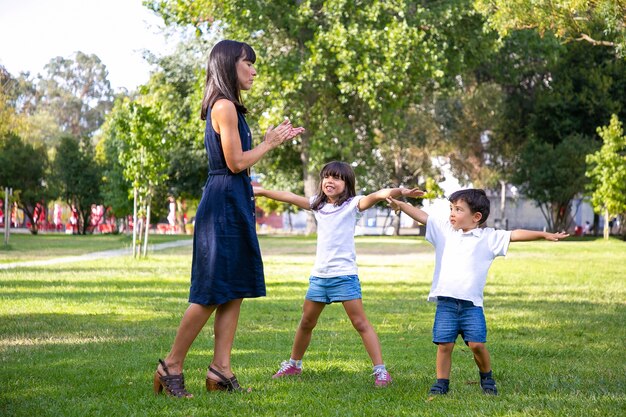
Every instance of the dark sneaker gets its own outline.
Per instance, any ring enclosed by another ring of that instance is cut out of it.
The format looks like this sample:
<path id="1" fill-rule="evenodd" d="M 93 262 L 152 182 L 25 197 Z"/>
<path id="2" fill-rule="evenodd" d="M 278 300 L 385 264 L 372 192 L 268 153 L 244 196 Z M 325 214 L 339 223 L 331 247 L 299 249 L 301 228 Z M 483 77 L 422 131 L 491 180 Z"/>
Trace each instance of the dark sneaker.
<path id="1" fill-rule="evenodd" d="M 442 382 L 435 382 L 431 387 L 429 393 L 431 395 L 445 395 L 448 393 L 449 389 L 449 385 Z"/>
<path id="2" fill-rule="evenodd" d="M 490 377 L 488 377 L 480 380 L 480 384 L 484 394 L 491 395 L 497 395 L 497 392 L 496 383 L 494 379 Z"/>

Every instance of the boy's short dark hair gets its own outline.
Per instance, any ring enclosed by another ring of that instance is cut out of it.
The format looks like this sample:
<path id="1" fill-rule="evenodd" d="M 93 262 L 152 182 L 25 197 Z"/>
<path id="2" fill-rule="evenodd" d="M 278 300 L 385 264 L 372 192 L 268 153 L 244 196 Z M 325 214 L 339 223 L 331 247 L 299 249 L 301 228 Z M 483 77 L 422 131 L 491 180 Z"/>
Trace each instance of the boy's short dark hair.
<path id="1" fill-rule="evenodd" d="M 490 202 L 486 195 L 485 191 L 482 189 L 466 189 L 454 192 L 448 199 L 452 204 L 458 201 L 464 201 L 469 207 L 472 213 L 480 212 L 482 216 L 478 225 L 482 225 L 487 219 L 490 213 Z"/>

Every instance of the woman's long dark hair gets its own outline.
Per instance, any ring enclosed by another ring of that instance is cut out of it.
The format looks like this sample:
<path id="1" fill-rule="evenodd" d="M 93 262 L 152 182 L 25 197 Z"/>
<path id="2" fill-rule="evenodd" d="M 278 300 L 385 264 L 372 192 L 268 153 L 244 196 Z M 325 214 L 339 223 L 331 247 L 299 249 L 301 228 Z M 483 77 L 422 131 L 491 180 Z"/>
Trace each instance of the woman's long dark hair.
<path id="1" fill-rule="evenodd" d="M 253 63 L 256 61 L 256 55 L 253 49 L 246 43 L 230 40 L 222 40 L 213 47 L 210 53 L 207 65 L 204 97 L 202 102 L 201 119 L 206 120 L 207 114 L 217 100 L 224 98 L 234 103 L 238 112 L 247 113 L 247 109 L 242 103 L 237 74 L 236 64 L 239 59 L 244 58 Z"/>
<path id="2" fill-rule="evenodd" d="M 323 179 L 327 176 L 337 176 L 345 182 L 345 188 L 343 192 L 336 201 L 335 206 L 339 206 L 352 197 L 356 196 L 355 185 L 355 174 L 351 166 L 343 162 L 333 161 L 326 164 L 322 169 L 320 173 L 320 181 L 318 187 L 317 195 L 311 205 L 311 210 L 319 210 L 328 202 L 326 196 L 323 191 L 322 186 Z"/>

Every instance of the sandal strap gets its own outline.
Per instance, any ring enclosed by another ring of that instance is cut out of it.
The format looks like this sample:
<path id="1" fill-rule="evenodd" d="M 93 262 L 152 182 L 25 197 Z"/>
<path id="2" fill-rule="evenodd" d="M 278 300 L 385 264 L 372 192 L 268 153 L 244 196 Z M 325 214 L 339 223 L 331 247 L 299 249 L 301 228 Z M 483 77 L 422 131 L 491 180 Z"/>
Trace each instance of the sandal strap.
<path id="1" fill-rule="evenodd" d="M 159 375 L 159 379 L 164 387 L 167 393 L 174 396 L 179 397 L 186 397 L 191 395 L 185 388 L 184 376 L 183 373 L 176 375 L 170 374 L 169 370 L 165 362 L 161 359 L 158 360 L 161 365 L 165 375 Z"/>
<path id="2" fill-rule="evenodd" d="M 227 378 L 222 374 L 210 366 L 209 366 L 208 370 L 220 378 L 222 380 L 217 382 L 217 384 L 225 388 L 229 391 L 242 391 L 244 390 L 240 385 L 235 375 L 234 374 L 231 378 Z"/>

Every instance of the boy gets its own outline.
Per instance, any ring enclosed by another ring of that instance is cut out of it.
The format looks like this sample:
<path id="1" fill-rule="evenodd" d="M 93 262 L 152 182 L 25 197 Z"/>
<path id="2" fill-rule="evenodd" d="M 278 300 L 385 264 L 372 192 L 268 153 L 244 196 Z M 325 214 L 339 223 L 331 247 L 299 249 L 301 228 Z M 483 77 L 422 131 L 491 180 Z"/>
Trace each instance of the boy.
<path id="1" fill-rule="evenodd" d="M 483 292 L 489 268 L 495 256 L 505 256 L 510 242 L 544 239 L 554 241 L 568 237 L 567 233 L 552 233 L 519 229 L 512 231 L 497 230 L 480 226 L 487 220 L 490 210 L 490 203 L 484 191 L 479 189 L 466 189 L 454 193 L 449 197 L 451 213 L 448 220 L 430 218 L 426 212 L 409 204 L 387 197 L 388 204 L 398 213 L 402 211 L 414 219 L 426 225 L 426 239 L 435 247 L 436 259 L 433 281 L 428 301 L 438 302 L 433 327 L 433 341 L 437 346 L 436 368 L 437 380 L 430 390 L 430 395 L 443 395 L 448 393 L 452 353 L 456 338 L 460 334 L 473 353 L 479 371 L 481 388 L 485 394 L 497 395 L 496 383 L 492 375 L 490 357 L 485 345 L 487 332 L 485 318 L 483 312 Z"/>

